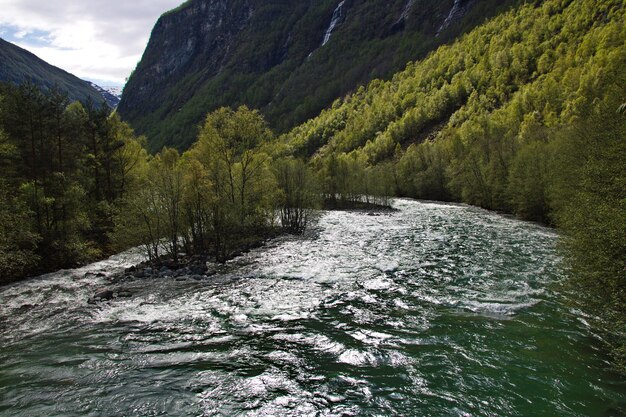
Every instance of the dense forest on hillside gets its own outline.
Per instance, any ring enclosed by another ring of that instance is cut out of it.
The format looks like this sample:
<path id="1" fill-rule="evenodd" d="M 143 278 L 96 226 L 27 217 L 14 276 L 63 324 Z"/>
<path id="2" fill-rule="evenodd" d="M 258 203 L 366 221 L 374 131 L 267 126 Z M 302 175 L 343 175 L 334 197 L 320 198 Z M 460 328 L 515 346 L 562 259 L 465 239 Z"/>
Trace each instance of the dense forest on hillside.
<path id="1" fill-rule="evenodd" d="M 424 199 L 453 200 L 516 214 L 522 218 L 554 224 L 562 229 L 572 284 L 587 310 L 600 315 L 615 334 L 614 345 L 623 361 L 626 344 L 626 238 L 626 117 L 623 104 L 626 99 L 626 7 L 623 1 L 555 0 L 536 5 L 526 5 L 496 18 L 449 46 L 442 47 L 423 61 L 410 64 L 389 82 L 374 81 L 345 99 L 335 101 L 333 106 L 281 138 L 289 153 L 309 158 L 320 174 L 324 190 L 356 195 L 368 191 L 368 183 L 362 173 L 378 169 L 387 173 L 372 177 L 388 179 L 377 186 L 397 195 Z"/>
<path id="2" fill-rule="evenodd" d="M 88 260 L 99 254 L 143 244 L 152 260 L 181 253 L 210 253 L 221 262 L 250 241 L 269 236 L 279 226 L 298 233 L 307 225 L 312 209 L 324 202 L 343 207 L 368 199 L 383 203 L 391 195 L 468 203 L 555 225 L 562 230 L 571 291 L 600 327 L 609 330 L 607 339 L 622 369 L 626 369 L 626 171 L 626 70 L 626 7 L 623 1 L 549 0 L 539 4 L 528 4 L 495 18 L 449 46 L 442 47 L 422 61 L 411 63 L 389 81 L 374 81 L 333 105 L 315 118 L 277 138 L 259 112 L 246 107 L 222 108 L 208 114 L 193 146 L 182 154 L 168 147 L 151 157 L 126 123 L 91 104 L 70 103 L 54 90 L 43 95 L 31 86 L 17 87 L 4 86 L 0 91 L 0 162 L 3 170 L 0 215 L 0 277 L 13 277 Z"/>

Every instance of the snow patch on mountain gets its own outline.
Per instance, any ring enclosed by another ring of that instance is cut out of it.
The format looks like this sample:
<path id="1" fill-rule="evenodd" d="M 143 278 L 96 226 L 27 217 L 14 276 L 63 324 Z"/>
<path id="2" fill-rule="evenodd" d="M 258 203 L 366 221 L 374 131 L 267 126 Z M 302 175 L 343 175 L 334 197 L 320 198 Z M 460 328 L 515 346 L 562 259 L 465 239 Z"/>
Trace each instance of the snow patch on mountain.
<path id="1" fill-rule="evenodd" d="M 119 103 L 121 99 L 122 91 L 122 87 L 116 86 L 100 86 L 92 82 L 86 81 L 101 94 L 103 98 L 111 108 L 116 108 Z"/>

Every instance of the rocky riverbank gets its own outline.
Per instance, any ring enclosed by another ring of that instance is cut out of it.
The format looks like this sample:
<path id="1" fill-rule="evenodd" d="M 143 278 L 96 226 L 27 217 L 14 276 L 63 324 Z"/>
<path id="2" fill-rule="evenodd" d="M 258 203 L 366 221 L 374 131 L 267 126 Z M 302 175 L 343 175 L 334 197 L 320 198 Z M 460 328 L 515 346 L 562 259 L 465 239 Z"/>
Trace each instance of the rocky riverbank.
<path id="1" fill-rule="evenodd" d="M 223 264 L 216 261 L 215 255 L 207 254 L 194 255 L 180 254 L 176 260 L 165 255 L 155 260 L 147 260 L 108 277 L 109 284 L 97 289 L 87 302 L 94 304 L 121 298 L 128 298 L 133 296 L 133 289 L 127 284 L 138 279 L 156 279 L 195 280 L 199 281 L 209 279 L 219 271 Z M 237 247 L 230 252 L 227 260 L 231 260 L 265 244 L 270 240 L 282 234 L 280 231 L 276 230 L 261 238 L 243 240 Z M 95 276 L 106 276 L 103 272 Z"/>

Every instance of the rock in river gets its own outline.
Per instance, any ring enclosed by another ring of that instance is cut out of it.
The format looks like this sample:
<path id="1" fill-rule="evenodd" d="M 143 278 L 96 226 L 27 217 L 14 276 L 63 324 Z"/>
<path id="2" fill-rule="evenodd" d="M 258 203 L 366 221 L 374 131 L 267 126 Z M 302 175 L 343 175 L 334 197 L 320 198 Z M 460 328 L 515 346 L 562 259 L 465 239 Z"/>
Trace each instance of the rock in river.
<path id="1" fill-rule="evenodd" d="M 101 288 L 96 291 L 96 292 L 93 297 L 92 297 L 87 301 L 91 304 L 98 302 L 103 301 L 111 300 L 114 296 L 114 292 L 112 290 L 105 288 Z"/>

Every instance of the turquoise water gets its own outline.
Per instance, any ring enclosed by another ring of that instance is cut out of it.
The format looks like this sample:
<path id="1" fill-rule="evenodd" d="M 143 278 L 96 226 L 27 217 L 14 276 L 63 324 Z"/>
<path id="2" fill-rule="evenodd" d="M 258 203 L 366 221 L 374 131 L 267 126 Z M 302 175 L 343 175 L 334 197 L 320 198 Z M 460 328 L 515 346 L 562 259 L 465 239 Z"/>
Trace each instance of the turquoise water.
<path id="1" fill-rule="evenodd" d="M 124 284 L 135 296 L 89 306 L 86 300 L 116 272 L 141 260 L 140 254 L 129 252 L 84 268 L 51 274 L 0 289 L 0 415 L 33 416 L 78 415 L 95 416 L 207 416 L 230 415 L 273 416 L 626 416 L 626 379 L 612 373 L 600 343 L 583 314 L 571 308 L 555 286 L 562 278 L 553 230 L 467 206 L 396 200 L 397 212 L 375 215 L 351 212 L 323 212 L 308 236 L 280 238 L 219 268 L 218 274 L 206 280 L 130 279 Z"/>

